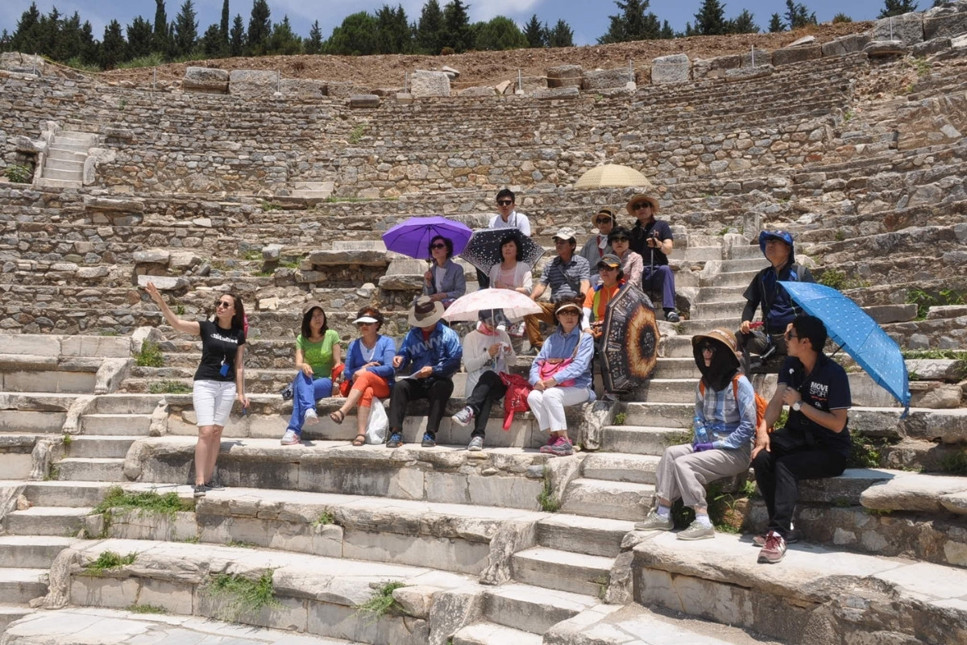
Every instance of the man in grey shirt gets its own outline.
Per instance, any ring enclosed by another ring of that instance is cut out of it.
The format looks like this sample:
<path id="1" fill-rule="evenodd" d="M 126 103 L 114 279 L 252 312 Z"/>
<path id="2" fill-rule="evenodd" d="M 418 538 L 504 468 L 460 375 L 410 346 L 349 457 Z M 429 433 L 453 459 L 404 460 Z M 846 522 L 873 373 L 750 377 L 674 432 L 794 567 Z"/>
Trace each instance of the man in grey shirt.
<path id="1" fill-rule="evenodd" d="M 555 323 L 553 313 L 557 302 L 562 300 L 578 298 L 590 290 L 590 270 L 588 262 L 584 257 L 575 254 L 576 240 L 574 228 L 566 227 L 557 231 L 553 238 L 558 255 L 545 265 L 542 276 L 529 296 L 542 307 L 543 312 L 525 317 L 525 322 L 527 337 L 532 348 L 539 350 L 543 343 L 539 325 L 541 321 L 552 327 Z M 539 300 L 549 286 L 551 290 L 551 302 Z"/>

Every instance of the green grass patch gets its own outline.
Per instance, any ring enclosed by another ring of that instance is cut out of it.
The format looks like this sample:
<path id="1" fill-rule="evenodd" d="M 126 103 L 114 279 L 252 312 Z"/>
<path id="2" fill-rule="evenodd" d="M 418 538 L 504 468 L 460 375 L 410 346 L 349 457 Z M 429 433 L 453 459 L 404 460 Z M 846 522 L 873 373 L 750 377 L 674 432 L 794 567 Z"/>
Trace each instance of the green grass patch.
<path id="1" fill-rule="evenodd" d="M 264 212 L 270 212 L 280 210 L 283 208 L 280 204 L 274 202 L 262 201 L 261 207 Z"/>
<path id="2" fill-rule="evenodd" d="M 13 183 L 32 183 L 33 172 L 27 165 L 11 164 L 5 167 L 3 172 L 7 179 Z"/>
<path id="3" fill-rule="evenodd" d="M 940 464 L 940 470 L 948 474 L 959 475 L 967 475 L 967 449 L 961 449 L 955 453 L 950 454 L 942 458 Z"/>
<path id="4" fill-rule="evenodd" d="M 350 133 L 348 138 L 349 144 L 355 144 L 359 143 L 365 134 L 367 128 L 367 124 L 357 124 Z"/>
<path id="5" fill-rule="evenodd" d="M 107 496 L 92 510 L 92 514 L 102 514 L 115 510 L 123 512 L 137 510 L 147 513 L 154 513 L 173 517 L 177 512 L 186 511 L 194 511 L 195 503 L 193 499 L 181 499 L 174 491 L 161 495 L 154 491 L 127 492 L 116 486 L 109 489 Z"/>
<path id="6" fill-rule="evenodd" d="M 220 618 L 236 621 L 241 615 L 254 613 L 266 607 L 281 607 L 280 603 L 275 596 L 273 581 L 273 570 L 267 570 L 257 579 L 251 579 L 238 574 L 230 574 L 222 573 L 211 576 L 203 591 L 213 599 L 220 602 L 220 606 L 217 612 Z"/>
<path id="7" fill-rule="evenodd" d="M 882 450 L 890 445 L 890 442 L 885 439 L 867 437 L 862 435 L 854 434 L 852 437 L 851 448 L 851 452 L 847 460 L 847 468 L 877 468 L 881 466 L 883 456 Z"/>
<path id="8" fill-rule="evenodd" d="M 226 546 L 238 548 L 245 548 L 252 549 L 257 548 L 258 545 L 250 542 L 240 541 L 235 540 L 231 540 L 226 543 Z"/>
<path id="9" fill-rule="evenodd" d="M 165 608 L 148 604 L 131 604 L 125 610 L 136 614 L 148 614 L 163 615 L 168 613 Z"/>
<path id="10" fill-rule="evenodd" d="M 917 320 L 924 320 L 930 308 L 934 306 L 959 305 L 965 304 L 965 297 L 963 293 L 953 289 L 942 289 L 935 291 L 929 291 L 917 288 L 907 290 L 906 303 L 917 305 Z"/>
<path id="11" fill-rule="evenodd" d="M 542 489 L 537 498 L 541 509 L 546 512 L 555 513 L 560 509 L 561 501 L 554 496 L 551 481 L 550 472 L 546 465 L 543 472 L 544 474 Z"/>
<path id="12" fill-rule="evenodd" d="M 838 290 L 844 289 L 846 284 L 846 274 L 843 272 L 836 269 L 830 268 L 823 270 L 818 279 L 819 283 Z"/>
<path id="13" fill-rule="evenodd" d="M 314 527 L 331 525 L 335 523 L 335 519 L 332 513 L 328 511 L 323 511 L 317 518 L 313 523 Z"/>
<path id="14" fill-rule="evenodd" d="M 120 567 L 133 564 L 138 554 L 133 552 L 123 556 L 113 551 L 104 551 L 99 555 L 97 559 L 89 563 L 85 567 L 85 571 L 89 574 L 95 576 L 100 576 L 106 571 L 120 568 Z"/>
<path id="15" fill-rule="evenodd" d="M 371 615 L 374 621 L 387 614 L 392 615 L 402 615 L 402 607 L 393 597 L 392 592 L 407 585 L 401 581 L 391 581 L 384 584 L 377 588 L 371 598 L 364 603 L 356 606 L 358 612 L 366 613 Z"/>
<path id="16" fill-rule="evenodd" d="M 627 417 L 627 412 L 619 412 L 614 415 L 613 421 L 613 425 L 624 425 L 626 421 Z"/>
<path id="17" fill-rule="evenodd" d="M 188 384 L 172 380 L 165 380 L 158 382 L 151 382 L 148 386 L 148 392 L 152 394 L 183 394 L 192 392 L 192 386 Z"/>
<path id="18" fill-rule="evenodd" d="M 155 342 L 145 339 L 142 344 L 141 351 L 135 355 L 136 365 L 147 367 L 162 367 L 164 363 L 163 356 L 159 344 Z"/>
<path id="19" fill-rule="evenodd" d="M 134 69 L 159 66 L 165 64 L 165 61 L 160 53 L 154 52 L 146 56 L 135 58 L 128 61 L 117 63 L 117 69 Z"/>
<path id="20" fill-rule="evenodd" d="M 93 73 L 98 73 L 103 70 L 100 66 L 82 61 L 80 57 L 73 57 L 64 62 L 65 65 L 73 69 L 84 72 Z"/>
<path id="21" fill-rule="evenodd" d="M 60 467 L 56 464 L 51 464 L 49 469 L 44 478 L 45 481 L 55 481 L 59 480 L 60 474 Z"/>

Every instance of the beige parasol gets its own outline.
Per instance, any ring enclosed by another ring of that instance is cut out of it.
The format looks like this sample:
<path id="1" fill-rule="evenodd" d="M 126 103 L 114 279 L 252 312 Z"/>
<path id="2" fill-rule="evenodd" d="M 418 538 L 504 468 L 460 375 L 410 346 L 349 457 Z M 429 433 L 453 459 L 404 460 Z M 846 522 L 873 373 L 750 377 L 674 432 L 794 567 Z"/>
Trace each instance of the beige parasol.
<path id="1" fill-rule="evenodd" d="M 615 188 L 636 187 L 649 189 L 653 187 L 649 180 L 640 172 L 630 167 L 614 164 L 605 164 L 587 171 L 575 182 L 574 188 L 582 189 Z"/>

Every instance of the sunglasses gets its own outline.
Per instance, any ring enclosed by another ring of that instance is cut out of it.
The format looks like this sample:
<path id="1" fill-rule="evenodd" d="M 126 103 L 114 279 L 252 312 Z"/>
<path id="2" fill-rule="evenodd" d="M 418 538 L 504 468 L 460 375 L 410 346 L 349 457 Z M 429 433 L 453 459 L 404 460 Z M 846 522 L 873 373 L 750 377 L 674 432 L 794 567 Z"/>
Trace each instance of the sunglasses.
<path id="1" fill-rule="evenodd" d="M 638 210 L 646 208 L 652 208 L 652 204 L 649 202 L 639 202 L 641 203 L 637 203 L 632 206 L 633 210 Z"/>
<path id="2" fill-rule="evenodd" d="M 784 337 L 786 341 L 790 341 L 792 340 L 799 339 L 797 335 L 793 334 L 791 330 L 789 330 L 784 333 Z"/>
<path id="3" fill-rule="evenodd" d="M 513 204 L 514 202 L 510 200 L 499 200 L 497 201 L 498 205 L 503 206 L 507 206 Z"/>
<path id="4" fill-rule="evenodd" d="M 219 301 L 215 304 L 217 308 L 228 308 L 232 306 L 232 303 L 227 301 Z"/>
<path id="5" fill-rule="evenodd" d="M 616 271 L 618 267 L 603 266 L 599 266 L 598 269 L 599 272 L 603 272 Z"/>
<path id="6" fill-rule="evenodd" d="M 711 343 L 705 343 L 700 346 L 703 352 L 715 353 L 717 349 L 715 345 Z"/>
<path id="7" fill-rule="evenodd" d="M 612 222 L 612 218 L 608 217 L 600 217 L 602 218 L 598 218 L 594 221 L 598 224 L 601 224 L 608 223 Z"/>
<path id="8" fill-rule="evenodd" d="M 433 244 L 429 247 L 432 249 L 437 249 L 446 248 L 446 245 L 443 243 L 435 243 L 437 244 Z"/>
<path id="9" fill-rule="evenodd" d="M 619 237 L 611 239 L 611 243 L 629 243 L 629 238 L 623 237 Z"/>

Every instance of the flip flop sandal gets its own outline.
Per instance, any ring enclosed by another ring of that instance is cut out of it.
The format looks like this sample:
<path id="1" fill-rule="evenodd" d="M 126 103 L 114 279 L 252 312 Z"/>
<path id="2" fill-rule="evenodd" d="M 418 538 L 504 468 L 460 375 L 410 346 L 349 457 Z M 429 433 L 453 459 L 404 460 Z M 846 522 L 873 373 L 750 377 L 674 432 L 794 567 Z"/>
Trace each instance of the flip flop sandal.
<path id="1" fill-rule="evenodd" d="M 345 415 L 341 410 L 337 410 L 329 414 L 330 419 L 336 424 L 340 424 L 344 421 Z"/>
<path id="2" fill-rule="evenodd" d="M 366 434 L 359 434 L 352 440 L 352 445 L 358 447 L 364 445 L 366 440 Z"/>

